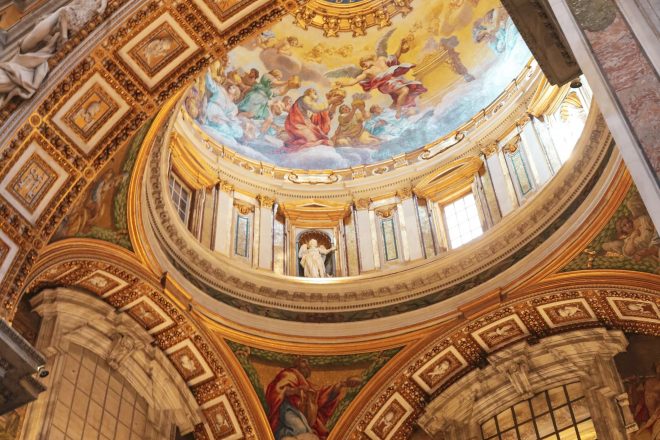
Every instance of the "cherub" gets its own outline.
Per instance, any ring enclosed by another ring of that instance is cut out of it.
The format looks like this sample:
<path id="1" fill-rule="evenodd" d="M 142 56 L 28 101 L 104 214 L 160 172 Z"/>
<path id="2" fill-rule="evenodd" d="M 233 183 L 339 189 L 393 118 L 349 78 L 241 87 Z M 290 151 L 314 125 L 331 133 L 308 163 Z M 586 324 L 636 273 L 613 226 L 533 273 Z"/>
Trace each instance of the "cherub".
<path id="1" fill-rule="evenodd" d="M 333 140 L 336 146 L 371 145 L 379 143 L 379 139 L 372 135 L 364 129 L 364 123 L 368 116 L 365 107 L 364 101 L 355 99 L 350 107 L 344 104 L 339 107 L 338 125 Z"/>
<path id="2" fill-rule="evenodd" d="M 292 55 L 292 48 L 296 47 L 300 48 L 302 45 L 297 37 L 293 36 L 290 36 L 283 39 L 278 39 L 272 31 L 268 31 L 261 34 L 256 43 L 263 49 L 275 49 L 278 54 Z"/>
<path id="3" fill-rule="evenodd" d="M 398 49 L 394 54 L 388 55 L 387 50 L 388 41 L 395 29 L 388 32 L 378 41 L 375 54 L 360 58 L 360 66 L 348 66 L 325 73 L 327 78 L 339 78 L 335 84 L 340 87 L 345 87 L 359 84 L 365 92 L 376 89 L 392 98 L 392 106 L 396 111 L 396 117 L 400 118 L 405 109 L 416 107 L 416 97 L 428 91 L 420 81 L 406 79 L 402 77 L 416 65 L 399 61 L 400 56 L 410 50 L 411 41 L 410 37 L 402 38 Z"/>

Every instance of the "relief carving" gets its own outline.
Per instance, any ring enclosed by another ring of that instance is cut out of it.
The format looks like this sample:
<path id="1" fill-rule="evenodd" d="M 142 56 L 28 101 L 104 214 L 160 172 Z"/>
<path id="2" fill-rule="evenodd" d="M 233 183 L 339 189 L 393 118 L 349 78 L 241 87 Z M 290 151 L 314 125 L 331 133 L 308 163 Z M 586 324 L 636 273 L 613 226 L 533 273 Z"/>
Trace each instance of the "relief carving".
<path id="1" fill-rule="evenodd" d="M 68 40 L 70 34 L 74 34 L 81 30 L 83 26 L 97 14 L 101 14 L 106 10 L 107 0 L 73 0 L 72 2 L 60 8 L 38 21 L 30 33 L 23 38 L 19 51 L 10 58 L 0 64 L 0 108 L 7 104 L 12 98 L 17 97 L 27 99 L 34 95 L 45 79 L 49 70 L 48 60 L 55 54 L 62 43 Z"/>

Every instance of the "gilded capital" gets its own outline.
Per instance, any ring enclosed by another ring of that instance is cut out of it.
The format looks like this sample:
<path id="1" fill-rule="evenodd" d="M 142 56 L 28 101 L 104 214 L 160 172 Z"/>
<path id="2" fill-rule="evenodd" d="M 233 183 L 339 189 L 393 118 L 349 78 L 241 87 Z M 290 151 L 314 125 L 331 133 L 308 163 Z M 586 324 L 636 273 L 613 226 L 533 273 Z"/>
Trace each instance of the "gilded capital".
<path id="1" fill-rule="evenodd" d="M 481 152 L 487 157 L 491 156 L 493 154 L 497 151 L 497 143 L 493 143 L 485 147 L 481 148 Z"/>
<path id="2" fill-rule="evenodd" d="M 402 200 L 406 200 L 407 199 L 412 198 L 413 192 L 412 193 L 412 188 L 408 187 L 400 189 L 396 192 L 397 197 Z"/>
<path id="3" fill-rule="evenodd" d="M 230 193 L 232 193 L 234 190 L 234 186 L 229 183 L 230 182 L 225 181 L 221 181 L 219 182 L 220 186 L 220 189 L 225 192 Z"/>
<path id="4" fill-rule="evenodd" d="M 505 153 L 511 154 L 515 153 L 518 149 L 520 140 L 520 136 L 516 136 L 510 141 L 505 145 L 502 147 L 502 151 Z"/>
<path id="5" fill-rule="evenodd" d="M 361 198 L 354 201 L 355 206 L 357 210 L 364 210 L 368 209 L 371 203 L 370 199 L 365 198 Z"/>
<path id="6" fill-rule="evenodd" d="M 391 204 L 393 205 L 389 205 L 377 208 L 375 211 L 376 215 L 377 215 L 382 218 L 391 218 L 394 213 L 396 209 L 396 204 Z"/>
<path id="7" fill-rule="evenodd" d="M 276 200 L 272 198 L 264 195 L 258 195 L 256 200 L 259 200 L 260 204 L 261 207 L 266 208 L 272 208 Z"/>

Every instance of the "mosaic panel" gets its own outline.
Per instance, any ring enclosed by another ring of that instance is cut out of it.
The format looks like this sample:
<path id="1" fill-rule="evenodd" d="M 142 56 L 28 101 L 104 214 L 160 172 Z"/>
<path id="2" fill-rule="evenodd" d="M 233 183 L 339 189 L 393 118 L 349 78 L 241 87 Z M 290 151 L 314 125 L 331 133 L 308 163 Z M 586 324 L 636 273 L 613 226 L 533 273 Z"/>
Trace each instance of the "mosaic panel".
<path id="1" fill-rule="evenodd" d="M 597 321 L 596 317 L 585 299 L 579 298 L 578 299 L 562 301 L 546 305 L 538 306 L 537 309 L 544 320 L 551 328 L 569 324 Z"/>
<path id="2" fill-rule="evenodd" d="M 78 281 L 78 285 L 85 288 L 98 295 L 104 297 L 108 296 L 127 286 L 127 283 L 123 280 L 109 273 L 100 270 L 96 270 L 82 279 Z"/>
<path id="3" fill-rule="evenodd" d="M 59 158 L 51 155 L 50 149 L 41 137 L 33 137 L 18 159 L 8 171 L 0 183 L 0 193 L 22 216 L 28 222 L 35 224 L 51 202 L 56 196 L 69 176 L 67 164 Z"/>
<path id="4" fill-rule="evenodd" d="M 117 54 L 123 63 L 143 84 L 149 90 L 153 90 L 177 68 L 201 48 L 176 20 L 173 16 L 166 12 L 149 23 L 134 37 L 118 50 Z"/>
<path id="5" fill-rule="evenodd" d="M 71 97 L 64 101 L 63 105 L 55 111 L 52 121 L 59 130 L 67 137 L 86 155 L 92 153 L 105 136 L 110 133 L 123 119 L 130 109 L 129 105 L 101 73 L 97 72 L 91 75 Z"/>
<path id="6" fill-rule="evenodd" d="M 119 106 L 104 90 L 99 84 L 95 84 L 64 114 L 64 121 L 80 138 L 87 141 L 119 110 Z"/>
<path id="7" fill-rule="evenodd" d="M 43 199 L 50 188 L 57 178 L 56 172 L 46 162 L 40 155 L 35 152 L 29 158 L 11 180 L 7 188 L 10 194 L 27 209 L 30 213 L 34 213 L 35 209 Z"/>
<path id="8" fill-rule="evenodd" d="M 199 376 L 204 373 L 204 369 L 198 360 L 190 347 L 185 347 L 170 354 L 169 357 L 179 372 L 186 382 Z"/>
<path id="9" fill-rule="evenodd" d="M 608 297 L 607 300 L 614 310 L 619 319 L 652 322 L 656 322 L 660 317 L 660 312 L 657 305 L 650 301 L 640 300 L 628 298 Z"/>
<path id="10" fill-rule="evenodd" d="M 206 417 L 213 438 L 225 440 L 238 440 L 243 438 L 244 436 L 230 403 L 225 394 L 219 397 L 210 401 L 204 405 L 203 412 Z"/>
<path id="11" fill-rule="evenodd" d="M 145 301 L 140 301 L 138 304 L 127 310 L 127 313 L 137 321 L 142 324 L 145 329 L 150 330 L 164 323 L 165 319 L 149 304 Z"/>
<path id="12" fill-rule="evenodd" d="M 172 27 L 169 23 L 165 22 L 158 28 L 152 31 L 128 52 L 130 56 L 148 76 L 153 77 L 189 47 Z"/>
<path id="13" fill-rule="evenodd" d="M 191 386 L 213 377 L 213 373 L 208 364 L 204 359 L 199 350 L 190 339 L 186 339 L 167 349 L 166 352 L 174 365 L 189 386 Z"/>

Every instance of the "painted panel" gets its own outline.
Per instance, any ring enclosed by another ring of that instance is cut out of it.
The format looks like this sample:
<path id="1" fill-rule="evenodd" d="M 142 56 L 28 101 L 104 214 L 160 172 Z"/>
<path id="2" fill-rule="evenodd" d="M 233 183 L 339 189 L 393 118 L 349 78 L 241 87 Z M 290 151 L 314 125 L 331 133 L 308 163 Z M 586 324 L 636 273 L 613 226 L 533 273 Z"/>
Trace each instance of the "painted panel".
<path id="1" fill-rule="evenodd" d="M 249 217 L 238 215 L 237 214 L 235 231 L 234 252 L 235 254 L 246 258 L 248 257 L 250 243 L 249 237 L 250 221 Z"/>
<path id="2" fill-rule="evenodd" d="M 276 440 L 295 438 L 311 438 L 326 439 L 342 414 L 364 386 L 400 349 L 396 348 L 379 352 L 329 356 L 308 356 L 270 351 L 251 347 L 231 341 L 226 341 L 236 356 L 253 386 L 265 410 Z"/>

